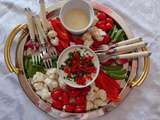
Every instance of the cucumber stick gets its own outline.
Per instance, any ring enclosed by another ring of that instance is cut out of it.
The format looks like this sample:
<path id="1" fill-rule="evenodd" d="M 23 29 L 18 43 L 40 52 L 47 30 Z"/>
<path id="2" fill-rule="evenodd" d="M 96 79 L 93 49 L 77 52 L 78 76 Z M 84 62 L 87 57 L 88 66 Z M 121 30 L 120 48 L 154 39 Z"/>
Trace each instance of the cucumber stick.
<path id="1" fill-rule="evenodd" d="M 123 31 L 121 28 L 120 31 L 119 29 L 113 39 L 113 42 L 117 42 L 120 41 L 120 36 L 122 35 Z"/>
<path id="2" fill-rule="evenodd" d="M 109 72 L 119 75 L 126 74 L 126 70 L 123 69 L 121 70 L 110 71 L 106 71 Z"/>
<path id="3" fill-rule="evenodd" d="M 122 68 L 124 67 L 118 66 L 114 66 L 110 67 L 106 66 L 102 68 L 104 69 L 104 71 L 111 77 L 116 80 L 122 80 L 126 78 L 126 74 L 128 72 L 124 69 Z"/>
<path id="4" fill-rule="evenodd" d="M 117 71 L 118 69 L 118 71 L 122 70 L 122 67 L 120 66 L 112 66 L 108 67 L 110 66 L 106 66 L 105 65 L 104 70 L 109 71 Z"/>
<path id="5" fill-rule="evenodd" d="M 118 30 L 116 26 L 116 24 L 113 29 L 113 31 L 110 37 L 111 37 L 112 41 L 114 38 L 114 37 L 116 34 Z"/>
<path id="6" fill-rule="evenodd" d="M 107 72 L 109 76 L 110 76 L 117 80 L 124 80 L 126 78 L 126 74 L 123 74 L 121 75 L 110 72 Z"/>

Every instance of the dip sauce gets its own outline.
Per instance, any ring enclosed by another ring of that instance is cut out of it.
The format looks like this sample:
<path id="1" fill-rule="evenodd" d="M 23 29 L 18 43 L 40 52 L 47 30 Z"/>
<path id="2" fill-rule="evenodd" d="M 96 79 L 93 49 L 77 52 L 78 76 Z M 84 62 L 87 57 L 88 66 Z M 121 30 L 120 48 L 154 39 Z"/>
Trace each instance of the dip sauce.
<path id="1" fill-rule="evenodd" d="M 84 28 L 87 27 L 88 23 L 89 25 L 89 17 L 88 16 L 83 10 L 79 9 L 73 9 L 69 11 L 64 15 L 64 24 L 68 27 L 75 30 L 79 30 Z"/>

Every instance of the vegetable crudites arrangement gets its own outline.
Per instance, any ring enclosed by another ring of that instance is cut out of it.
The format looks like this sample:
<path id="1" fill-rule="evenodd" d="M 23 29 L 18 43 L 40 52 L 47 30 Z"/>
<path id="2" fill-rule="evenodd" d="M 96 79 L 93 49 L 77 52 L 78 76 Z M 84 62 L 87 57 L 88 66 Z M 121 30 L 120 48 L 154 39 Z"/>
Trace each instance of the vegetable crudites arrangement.
<path id="1" fill-rule="evenodd" d="M 72 45 L 84 45 L 91 48 L 94 51 L 99 50 L 97 49 L 103 45 L 111 45 L 117 42 L 122 41 L 126 39 L 125 33 L 123 31 L 116 23 L 113 19 L 106 14 L 100 11 L 96 11 L 96 17 L 93 24 L 90 29 L 83 34 L 79 36 L 74 36 L 65 29 L 58 18 L 54 18 L 50 20 L 50 24 L 54 30 L 48 33 L 49 38 L 48 39 L 48 43 L 51 43 L 55 48 L 58 56 L 52 57 L 52 63 L 53 65 L 51 69 L 46 69 L 42 61 L 38 64 L 32 63 L 30 52 L 29 52 L 32 47 L 29 40 L 25 46 L 25 53 L 24 64 L 26 75 L 29 79 L 32 86 L 38 96 L 45 101 L 51 104 L 54 108 L 68 112 L 73 112 L 77 113 L 84 112 L 97 109 L 106 105 L 110 102 L 115 102 L 119 100 L 119 94 L 121 90 L 121 86 L 117 80 L 125 81 L 127 77 L 127 70 L 123 69 L 123 64 L 130 62 L 126 59 L 119 59 L 115 60 L 111 59 L 103 63 L 101 63 L 99 75 L 98 76 L 94 83 L 89 86 L 85 88 L 74 88 L 65 84 L 60 80 L 59 73 L 57 67 L 57 61 L 58 57 L 64 49 Z M 75 82 L 76 84 L 85 85 L 88 81 L 92 80 L 92 78 L 96 71 L 96 68 L 93 62 L 93 56 L 83 53 L 82 55 L 81 51 L 77 50 L 69 53 L 68 56 L 63 65 L 59 68 L 64 71 L 65 75 L 65 79 Z M 39 47 L 37 44 L 37 48 Z"/>

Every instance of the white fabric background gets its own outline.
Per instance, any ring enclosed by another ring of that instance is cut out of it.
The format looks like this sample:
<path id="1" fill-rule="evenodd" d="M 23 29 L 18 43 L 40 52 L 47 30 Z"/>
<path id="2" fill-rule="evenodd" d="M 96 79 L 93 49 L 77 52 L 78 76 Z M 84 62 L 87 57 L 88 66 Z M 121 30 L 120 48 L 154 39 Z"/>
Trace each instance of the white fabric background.
<path id="1" fill-rule="evenodd" d="M 150 75 L 141 87 L 135 88 L 130 94 L 127 98 L 117 109 L 110 113 L 104 116 L 97 119 L 98 120 L 160 120 L 160 53 L 159 55 L 160 49 L 160 0 L 99 0 L 99 1 L 108 5 L 120 14 L 125 20 L 136 36 L 143 36 L 149 44 L 150 48 L 153 53 L 151 57 L 151 70 Z M 33 10 L 38 13 L 39 7 L 38 9 L 38 4 L 37 0 L 0 0 L 0 120 L 53 120 L 44 113 L 34 106 L 26 96 L 20 86 L 17 78 L 15 74 L 8 73 L 8 71 L 5 65 L 3 55 L 3 51 L 6 37 L 16 24 L 26 22 L 23 12 L 23 7 L 29 7 Z M 46 0 L 48 6 L 56 1 L 54 0 Z M 15 50 L 16 42 L 14 42 L 12 53 L 13 59 Z"/>

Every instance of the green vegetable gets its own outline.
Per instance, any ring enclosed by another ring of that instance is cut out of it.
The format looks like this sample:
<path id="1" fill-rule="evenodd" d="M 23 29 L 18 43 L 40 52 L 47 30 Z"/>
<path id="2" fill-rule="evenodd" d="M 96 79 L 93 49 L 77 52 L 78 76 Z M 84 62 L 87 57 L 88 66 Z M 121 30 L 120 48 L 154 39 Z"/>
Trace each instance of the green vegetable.
<path id="1" fill-rule="evenodd" d="M 111 71 L 120 70 L 123 68 L 120 66 L 105 66 L 103 69 L 107 71 Z"/>
<path id="2" fill-rule="evenodd" d="M 125 74 L 119 75 L 111 72 L 107 72 L 109 76 L 110 76 L 117 80 L 123 80 L 127 77 L 126 76 Z"/>
<path id="3" fill-rule="evenodd" d="M 40 72 L 45 73 L 45 68 L 43 63 L 41 60 L 40 64 L 34 64 L 32 61 L 32 57 L 30 56 L 28 56 L 24 58 L 24 68 L 26 77 L 29 78 L 33 77 L 33 76 L 36 72 Z M 57 65 L 57 57 L 53 57 L 52 60 L 53 67 L 56 67 Z"/>
<path id="4" fill-rule="evenodd" d="M 114 38 L 114 37 L 116 34 L 118 30 L 116 26 L 116 24 L 113 29 L 113 31 L 110 37 L 111 37 L 112 41 Z"/>
<path id="5" fill-rule="evenodd" d="M 103 67 L 104 71 L 111 77 L 116 80 L 122 80 L 126 78 L 126 73 L 128 72 L 124 69 L 123 68 L 122 66 L 107 66 Z"/>
<path id="6" fill-rule="evenodd" d="M 114 25 L 113 29 L 108 32 L 110 33 L 108 33 L 110 36 L 112 40 L 110 41 L 113 42 L 118 42 L 124 40 L 125 34 L 123 30 L 115 25 Z"/>
<path id="7" fill-rule="evenodd" d="M 113 42 L 121 41 L 120 40 L 120 38 L 123 32 L 123 30 L 122 29 L 118 30 L 118 31 L 115 36 L 114 35 Z"/>
<path id="8" fill-rule="evenodd" d="M 126 74 L 126 70 L 124 69 L 120 70 L 110 71 L 106 71 L 108 72 L 120 75 L 125 74 Z"/>

